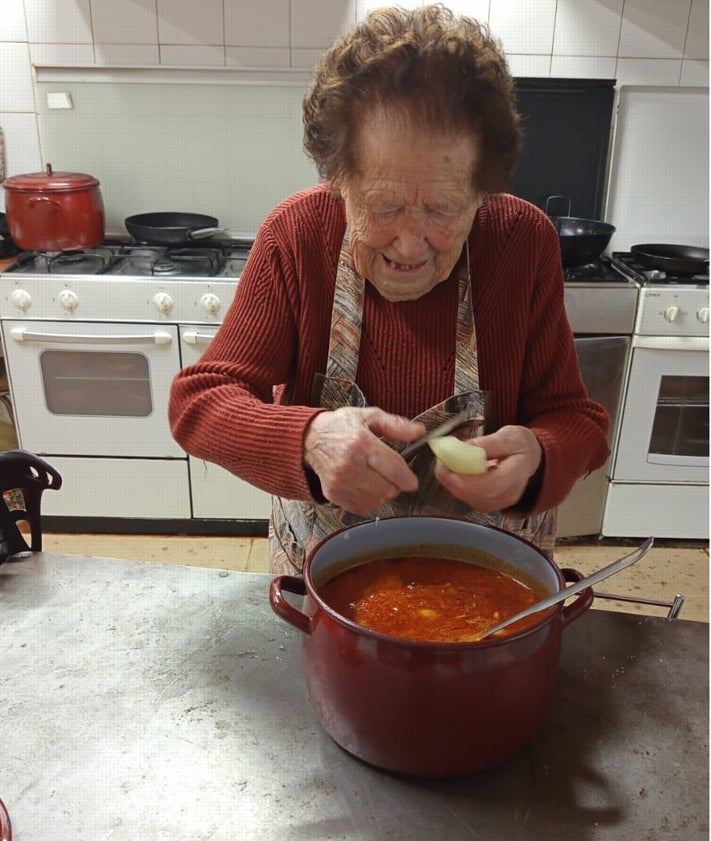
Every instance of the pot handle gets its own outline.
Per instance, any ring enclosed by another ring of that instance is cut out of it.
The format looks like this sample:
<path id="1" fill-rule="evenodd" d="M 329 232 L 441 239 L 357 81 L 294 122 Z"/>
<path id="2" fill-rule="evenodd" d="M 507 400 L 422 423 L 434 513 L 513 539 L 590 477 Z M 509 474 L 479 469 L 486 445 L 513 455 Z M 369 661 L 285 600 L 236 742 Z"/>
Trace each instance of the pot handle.
<path id="1" fill-rule="evenodd" d="M 54 200 L 44 196 L 34 196 L 29 199 L 28 203 L 30 210 L 41 210 L 45 209 L 51 212 L 61 212 L 62 209 L 60 203 Z M 46 205 L 50 205 L 51 207 L 47 209 Z M 42 205 L 45 207 L 38 207 L 38 205 Z"/>
<path id="2" fill-rule="evenodd" d="M 572 209 L 572 200 L 570 197 L 562 195 L 550 195 L 546 197 L 544 208 L 544 212 L 549 216 L 553 215 L 549 212 L 549 205 L 551 201 L 556 200 L 560 201 L 567 202 L 567 209 L 566 216 L 570 217 Z"/>
<path id="3" fill-rule="evenodd" d="M 283 591 L 302 596 L 306 595 L 306 586 L 303 578 L 294 576 L 281 575 L 273 579 L 270 585 L 269 600 L 272 608 L 278 616 L 301 632 L 311 635 L 311 619 L 288 602 L 284 596 Z"/>
<path id="4" fill-rule="evenodd" d="M 562 629 L 577 619 L 592 606 L 594 598 L 594 592 L 592 587 L 588 587 L 579 593 L 575 599 L 568 605 L 564 606 L 561 612 L 562 624 Z M 565 568 L 560 571 L 567 583 L 574 583 L 581 580 L 584 577 L 582 573 L 570 568 Z"/>

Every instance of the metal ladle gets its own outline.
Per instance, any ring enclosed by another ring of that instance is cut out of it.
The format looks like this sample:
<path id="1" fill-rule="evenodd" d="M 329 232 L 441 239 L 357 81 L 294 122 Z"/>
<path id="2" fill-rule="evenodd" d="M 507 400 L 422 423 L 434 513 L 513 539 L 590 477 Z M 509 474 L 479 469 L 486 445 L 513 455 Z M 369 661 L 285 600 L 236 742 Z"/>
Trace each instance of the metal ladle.
<path id="1" fill-rule="evenodd" d="M 477 639 L 477 642 L 493 634 L 526 617 L 555 605 L 630 566 L 642 558 L 647 553 L 654 543 L 654 537 L 649 537 L 640 547 L 600 570 L 545 598 L 484 631 Z"/>

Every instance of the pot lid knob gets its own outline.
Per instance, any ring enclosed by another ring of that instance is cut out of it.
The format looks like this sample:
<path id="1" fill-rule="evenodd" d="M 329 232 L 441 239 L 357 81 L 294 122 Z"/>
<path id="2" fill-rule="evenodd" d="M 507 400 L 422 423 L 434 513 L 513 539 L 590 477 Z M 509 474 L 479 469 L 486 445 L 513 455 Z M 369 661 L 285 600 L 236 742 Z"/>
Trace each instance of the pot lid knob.
<path id="1" fill-rule="evenodd" d="M 52 176 L 53 174 L 52 166 L 49 162 L 46 165 L 46 172 L 47 176 Z"/>

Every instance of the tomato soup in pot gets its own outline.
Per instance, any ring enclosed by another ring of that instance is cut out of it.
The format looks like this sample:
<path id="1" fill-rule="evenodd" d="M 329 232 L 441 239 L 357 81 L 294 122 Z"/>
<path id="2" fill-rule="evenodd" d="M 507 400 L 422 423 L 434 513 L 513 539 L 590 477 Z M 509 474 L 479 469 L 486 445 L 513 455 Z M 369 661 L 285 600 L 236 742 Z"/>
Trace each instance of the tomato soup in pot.
<path id="1" fill-rule="evenodd" d="M 490 566 L 443 557 L 402 556 L 361 562 L 350 567 L 319 586 L 318 591 L 324 602 L 342 616 L 366 628 L 406 640 L 441 643 L 473 643 L 492 626 L 532 605 L 545 595 L 511 575 Z M 517 633 L 540 619 L 534 615 L 521 620 L 498 633 L 502 636 Z"/>

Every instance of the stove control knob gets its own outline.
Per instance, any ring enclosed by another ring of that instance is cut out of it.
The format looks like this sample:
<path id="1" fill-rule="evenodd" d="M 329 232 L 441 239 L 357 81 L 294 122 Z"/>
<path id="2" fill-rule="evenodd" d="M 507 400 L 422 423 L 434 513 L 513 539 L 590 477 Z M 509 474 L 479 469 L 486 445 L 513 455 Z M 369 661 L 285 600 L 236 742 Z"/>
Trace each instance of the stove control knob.
<path id="1" fill-rule="evenodd" d="M 201 297 L 200 302 L 206 313 L 210 315 L 216 315 L 220 309 L 221 305 L 221 302 L 218 296 L 212 293 L 206 293 Z"/>
<path id="2" fill-rule="evenodd" d="M 23 289 L 15 289 L 11 294 L 11 300 L 14 306 L 20 311 L 25 312 L 29 309 L 32 303 L 32 299 L 30 293 Z"/>
<path id="3" fill-rule="evenodd" d="M 61 307 L 66 311 L 71 313 L 75 311 L 79 304 L 79 299 L 75 292 L 68 289 L 64 289 L 59 293 L 58 300 Z"/>
<path id="4" fill-rule="evenodd" d="M 667 321 L 672 323 L 676 321 L 680 313 L 679 307 L 675 306 L 669 306 L 664 312 L 664 316 Z"/>
<path id="5" fill-rule="evenodd" d="M 709 319 L 709 307 L 704 307 L 697 311 L 696 317 L 700 323 L 704 324 L 708 323 Z"/>
<path id="6" fill-rule="evenodd" d="M 165 315 L 170 314 L 173 308 L 174 302 L 171 296 L 167 293 L 163 292 L 158 292 L 153 299 L 153 303 L 157 311 Z"/>

